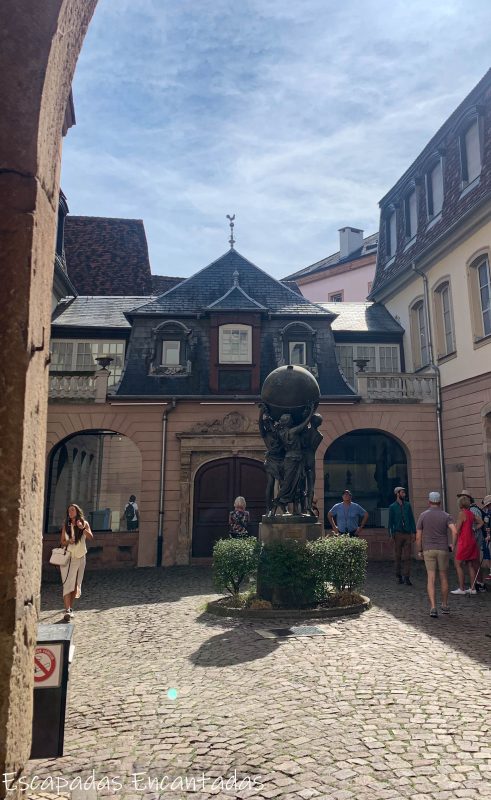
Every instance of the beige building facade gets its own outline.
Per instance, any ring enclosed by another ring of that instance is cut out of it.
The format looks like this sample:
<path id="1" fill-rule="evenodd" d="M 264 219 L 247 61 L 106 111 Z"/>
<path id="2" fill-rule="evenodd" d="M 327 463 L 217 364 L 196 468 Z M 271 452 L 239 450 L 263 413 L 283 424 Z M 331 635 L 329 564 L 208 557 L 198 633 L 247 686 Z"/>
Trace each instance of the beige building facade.
<path id="1" fill-rule="evenodd" d="M 383 303 L 404 329 L 404 348 L 406 368 L 416 373 L 436 375 L 439 385 L 444 485 L 449 512 L 456 511 L 456 493 L 465 487 L 480 501 L 490 490 L 491 482 L 491 184 L 491 154 L 489 148 L 491 125 L 491 77 L 489 72 L 442 127 L 409 169 L 381 202 L 380 251 L 372 299 Z M 408 212 L 410 206 L 418 210 L 413 218 Z M 432 203 L 438 196 L 438 208 Z"/>
<path id="2" fill-rule="evenodd" d="M 264 445 L 257 428 L 258 411 L 254 403 L 217 403 L 180 400 L 176 403 L 126 404 L 115 401 L 102 404 L 50 402 L 49 410 L 47 451 L 49 465 L 51 454 L 64 442 L 84 431 L 108 431 L 130 441 L 141 457 L 140 489 L 137 495 L 141 518 L 139 531 L 112 530 L 98 532 L 89 552 L 89 567 L 114 566 L 134 563 L 141 567 L 197 563 L 208 560 L 193 556 L 193 541 L 199 526 L 195 515 L 200 512 L 197 493 L 199 475 L 214 463 L 244 459 L 255 462 L 260 469 L 264 458 Z M 323 418 L 321 429 L 324 439 L 317 452 L 316 487 L 322 519 L 324 515 L 324 494 L 325 456 L 331 445 L 345 435 L 360 430 L 376 431 L 389 436 L 398 442 L 406 454 L 409 490 L 416 513 L 425 507 L 428 487 L 438 486 L 439 474 L 434 403 L 397 403 L 355 402 L 348 404 L 320 403 L 319 410 Z M 370 558 L 383 559 L 391 556 L 391 546 L 385 527 L 366 530 Z M 120 473 L 126 466 L 113 458 L 113 482 L 119 485 Z M 45 534 L 44 543 L 47 555 L 58 534 L 53 531 Z M 159 512 L 163 511 L 162 556 L 159 564 Z M 246 484 L 242 490 L 247 497 Z"/>

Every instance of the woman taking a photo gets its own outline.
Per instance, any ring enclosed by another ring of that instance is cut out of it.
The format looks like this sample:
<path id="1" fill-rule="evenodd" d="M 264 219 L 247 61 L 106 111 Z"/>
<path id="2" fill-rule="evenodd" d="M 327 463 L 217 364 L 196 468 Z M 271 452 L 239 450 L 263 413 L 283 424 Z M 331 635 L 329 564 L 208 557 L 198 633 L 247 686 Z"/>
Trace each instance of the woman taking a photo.
<path id="1" fill-rule="evenodd" d="M 86 538 L 94 539 L 89 523 L 85 520 L 82 509 L 77 504 L 71 504 L 67 509 L 66 518 L 61 530 L 61 547 L 66 548 L 70 558 L 66 565 L 60 567 L 62 580 L 64 604 L 65 609 L 64 621 L 68 622 L 74 617 L 73 608 L 74 600 L 81 596 L 81 589 L 86 562 Z"/>

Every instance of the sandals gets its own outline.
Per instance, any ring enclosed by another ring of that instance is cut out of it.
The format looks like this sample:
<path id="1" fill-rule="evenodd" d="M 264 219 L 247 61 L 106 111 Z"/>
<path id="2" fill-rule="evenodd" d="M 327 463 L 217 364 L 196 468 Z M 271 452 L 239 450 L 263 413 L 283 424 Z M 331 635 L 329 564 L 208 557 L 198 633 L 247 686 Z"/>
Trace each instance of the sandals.
<path id="1" fill-rule="evenodd" d="M 432 608 L 430 611 L 430 617 L 435 618 L 439 617 L 438 616 L 438 613 L 436 608 Z"/>

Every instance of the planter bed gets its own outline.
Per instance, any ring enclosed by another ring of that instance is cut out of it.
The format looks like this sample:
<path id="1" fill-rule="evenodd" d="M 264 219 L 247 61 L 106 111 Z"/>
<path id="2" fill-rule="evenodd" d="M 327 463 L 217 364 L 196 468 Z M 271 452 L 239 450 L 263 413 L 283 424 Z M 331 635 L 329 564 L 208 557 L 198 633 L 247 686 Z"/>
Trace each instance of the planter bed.
<path id="1" fill-rule="evenodd" d="M 360 594 L 361 601 L 353 605 L 329 607 L 321 605 L 309 608 L 263 608 L 259 609 L 231 606 L 229 597 L 223 597 L 217 600 L 208 602 L 206 606 L 206 612 L 216 616 L 249 619 L 256 619 L 293 618 L 318 619 L 357 614 L 367 610 L 371 607 L 370 598 Z"/>

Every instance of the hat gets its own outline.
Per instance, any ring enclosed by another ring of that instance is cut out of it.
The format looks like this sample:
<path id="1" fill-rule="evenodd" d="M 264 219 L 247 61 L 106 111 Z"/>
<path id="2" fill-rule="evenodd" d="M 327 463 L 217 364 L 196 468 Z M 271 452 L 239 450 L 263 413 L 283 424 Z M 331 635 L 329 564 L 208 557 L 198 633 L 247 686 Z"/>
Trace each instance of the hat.
<path id="1" fill-rule="evenodd" d="M 348 493 L 352 498 L 352 493 L 350 489 L 346 488 L 343 492 L 342 494 Z"/>
<path id="2" fill-rule="evenodd" d="M 487 494 L 483 499 L 483 505 L 485 506 L 491 504 L 491 494 Z"/>
<path id="3" fill-rule="evenodd" d="M 471 494 L 468 490 L 464 489 L 462 489 L 460 493 L 457 494 L 457 497 L 466 496 L 473 502 L 474 500 L 473 496 Z"/>
<path id="4" fill-rule="evenodd" d="M 429 493 L 428 498 L 429 502 L 434 503 L 439 503 L 441 499 L 440 494 L 439 492 L 433 491 Z"/>
<path id="5" fill-rule="evenodd" d="M 399 486 L 394 488 L 394 494 L 396 494 L 396 495 L 401 491 L 406 491 L 405 487 L 404 487 Z"/>

